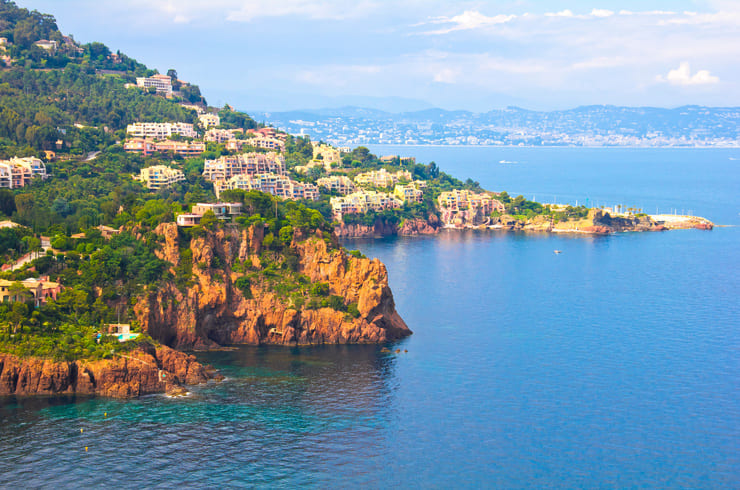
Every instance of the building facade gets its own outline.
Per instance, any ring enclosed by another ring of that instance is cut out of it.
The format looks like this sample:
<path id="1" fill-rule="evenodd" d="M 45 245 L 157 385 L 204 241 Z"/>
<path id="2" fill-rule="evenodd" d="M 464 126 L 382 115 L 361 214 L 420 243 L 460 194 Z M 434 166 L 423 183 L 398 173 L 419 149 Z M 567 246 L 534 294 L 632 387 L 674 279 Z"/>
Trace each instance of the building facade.
<path id="1" fill-rule="evenodd" d="M 168 167 L 161 165 L 155 165 L 157 166 L 148 167 L 141 170 L 137 180 L 141 181 L 146 184 L 147 188 L 151 190 L 158 190 L 172 185 L 178 182 L 185 180 L 185 176 L 181 170 Z"/>
<path id="2" fill-rule="evenodd" d="M 317 179 L 317 185 L 331 191 L 335 191 L 343 195 L 347 195 L 356 191 L 357 189 L 351 179 L 346 176 L 330 176 Z"/>
<path id="3" fill-rule="evenodd" d="M 0 188 L 6 188 L 11 189 L 24 187 L 30 184 L 35 177 L 45 179 L 48 177 L 45 165 L 40 159 L 33 157 L 18 158 L 14 157 L 9 160 L 4 160 L 0 161 Z"/>
<path id="4" fill-rule="evenodd" d="M 136 82 L 138 87 L 147 89 L 151 87 L 155 88 L 157 94 L 169 97 L 172 96 L 173 91 L 172 86 L 172 81 L 170 77 L 166 75 L 157 74 L 151 77 L 137 77 Z"/>
<path id="5" fill-rule="evenodd" d="M 371 210 L 378 211 L 397 208 L 403 204 L 401 200 L 390 194 L 381 192 L 360 190 L 354 193 L 341 197 L 332 197 L 330 201 L 333 217 L 340 222 L 345 214 L 360 214 L 365 213 Z"/>
<path id="6" fill-rule="evenodd" d="M 263 153 L 250 152 L 239 155 L 227 156 L 223 156 L 214 160 L 205 160 L 203 176 L 208 180 L 212 181 L 227 180 L 234 176 L 239 175 L 275 174 L 282 175 L 286 174 L 285 158 L 281 155 L 273 152 Z"/>
<path id="7" fill-rule="evenodd" d="M 249 191 L 250 190 L 255 190 L 263 192 L 285 199 L 295 200 L 300 199 L 317 200 L 319 197 L 319 188 L 312 184 L 294 181 L 284 175 L 266 173 L 254 175 L 242 174 L 235 175 L 227 180 L 219 180 L 214 183 L 214 188 L 218 197 L 223 191 L 237 189 Z"/>
<path id="8" fill-rule="evenodd" d="M 166 139 L 176 134 L 184 137 L 193 138 L 198 136 L 194 129 L 192 124 L 179 122 L 173 123 L 148 123 L 139 122 L 127 125 L 127 134 L 133 137 L 160 140 Z"/>

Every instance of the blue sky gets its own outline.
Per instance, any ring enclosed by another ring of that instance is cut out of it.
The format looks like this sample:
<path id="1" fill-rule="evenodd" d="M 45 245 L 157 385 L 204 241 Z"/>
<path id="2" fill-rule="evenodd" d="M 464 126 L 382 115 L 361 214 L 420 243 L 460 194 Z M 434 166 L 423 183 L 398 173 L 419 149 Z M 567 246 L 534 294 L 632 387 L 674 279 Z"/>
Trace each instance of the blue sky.
<path id="1" fill-rule="evenodd" d="M 245 110 L 281 110 L 346 105 L 389 105 L 400 110 L 428 106 L 481 112 L 512 105 L 533 109 L 557 109 L 589 104 L 674 107 L 686 104 L 740 106 L 740 1 L 708 0 L 589 1 L 319 0 L 127 0 L 15 0 L 18 5 L 55 15 L 63 33 L 72 33 L 80 42 L 101 41 L 163 72 L 174 67 L 182 78 L 199 84 L 212 106 L 228 103 Z"/>

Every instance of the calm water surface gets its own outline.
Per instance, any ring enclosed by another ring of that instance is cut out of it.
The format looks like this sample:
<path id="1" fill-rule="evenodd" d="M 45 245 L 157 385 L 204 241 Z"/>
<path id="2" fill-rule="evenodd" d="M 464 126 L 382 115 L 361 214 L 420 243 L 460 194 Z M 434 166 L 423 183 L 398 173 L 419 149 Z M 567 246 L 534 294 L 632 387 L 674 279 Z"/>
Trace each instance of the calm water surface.
<path id="1" fill-rule="evenodd" d="M 153 396 L 127 402 L 97 398 L 15 398 L 0 400 L 0 487 L 103 486 L 126 487 L 297 487 L 471 487 L 530 488 L 559 487 L 740 488 L 740 329 L 739 228 L 729 227 L 706 232 L 696 230 L 592 237 L 529 235 L 492 232 L 445 232 L 434 238 L 396 238 L 346 243 L 386 262 L 398 309 L 416 334 L 392 347 L 401 354 L 382 354 L 379 346 L 341 346 L 302 348 L 253 347 L 198 355 L 225 373 L 228 380 L 194 388 L 189 398 Z M 582 185 L 591 196 L 632 205 L 685 207 L 723 224 L 738 224 L 740 179 L 732 151 L 562 150 L 488 149 L 488 153 L 416 148 L 408 153 L 430 153 L 441 168 L 463 178 L 472 175 L 489 189 L 565 195 Z M 500 159 L 525 162 L 498 165 Z"/>

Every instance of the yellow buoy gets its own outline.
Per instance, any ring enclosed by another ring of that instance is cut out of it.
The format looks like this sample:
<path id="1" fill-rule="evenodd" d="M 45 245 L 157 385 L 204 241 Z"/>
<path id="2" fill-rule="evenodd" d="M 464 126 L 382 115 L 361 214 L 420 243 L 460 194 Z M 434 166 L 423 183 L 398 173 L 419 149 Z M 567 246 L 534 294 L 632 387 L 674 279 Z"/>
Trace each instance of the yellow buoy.
<path id="1" fill-rule="evenodd" d="M 85 450 L 87 452 L 88 452 L 88 448 L 86 445 Z"/>
<path id="2" fill-rule="evenodd" d="M 107 412 L 104 412 L 104 417 L 108 418 L 107 417 Z"/>
<path id="3" fill-rule="evenodd" d="M 81 427 L 80 432 L 83 433 L 84 429 L 82 428 Z"/>

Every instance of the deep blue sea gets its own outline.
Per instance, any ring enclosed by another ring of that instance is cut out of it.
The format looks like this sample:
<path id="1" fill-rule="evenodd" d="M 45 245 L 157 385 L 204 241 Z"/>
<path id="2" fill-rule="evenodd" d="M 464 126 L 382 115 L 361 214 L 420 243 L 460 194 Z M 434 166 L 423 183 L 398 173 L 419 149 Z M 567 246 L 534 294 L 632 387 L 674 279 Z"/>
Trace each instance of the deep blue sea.
<path id="1" fill-rule="evenodd" d="M 190 397 L 175 399 L 157 395 L 127 402 L 97 398 L 0 399 L 0 487 L 237 487 L 584 488 L 740 488 L 740 227 L 740 150 L 684 150 L 373 147 L 380 154 L 400 153 L 435 163 L 458 178 L 472 177 L 487 188 L 547 201 L 635 206 L 650 212 L 689 211 L 730 227 L 655 233 L 627 233 L 603 237 L 447 231 L 438 236 L 349 241 L 347 245 L 386 262 L 398 309 L 415 334 L 392 347 L 402 353 L 382 354 L 380 346 L 340 346 L 304 348 L 246 347 L 236 351 L 198 354 L 226 374 L 226 381 L 193 388 Z"/>

